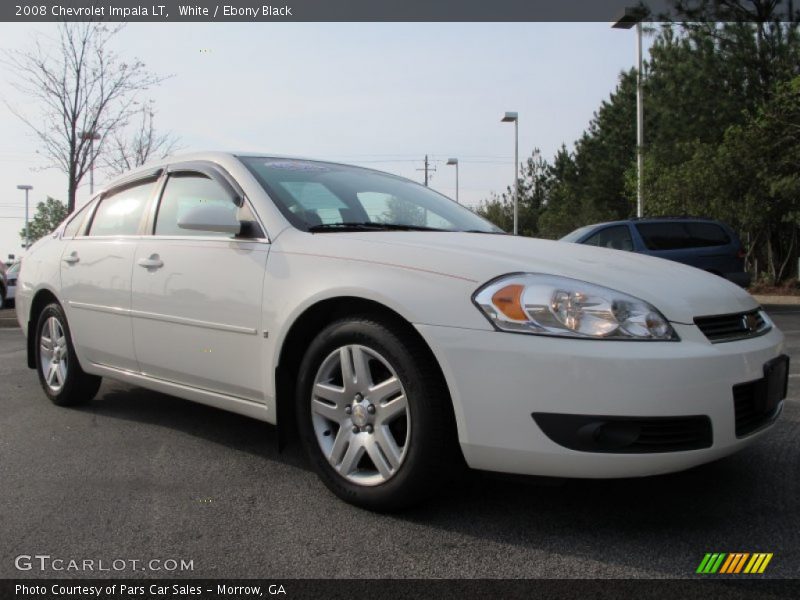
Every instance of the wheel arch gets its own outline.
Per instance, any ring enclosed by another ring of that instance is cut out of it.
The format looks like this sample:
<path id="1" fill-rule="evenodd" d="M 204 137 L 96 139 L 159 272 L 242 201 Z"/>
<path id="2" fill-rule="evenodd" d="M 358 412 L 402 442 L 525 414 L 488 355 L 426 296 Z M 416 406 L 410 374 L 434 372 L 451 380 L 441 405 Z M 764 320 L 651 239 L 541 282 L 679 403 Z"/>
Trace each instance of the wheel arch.
<path id="1" fill-rule="evenodd" d="M 31 301 L 30 308 L 28 312 L 27 331 L 27 359 L 28 367 L 32 369 L 36 369 L 36 326 L 39 320 L 39 316 L 46 306 L 54 302 L 61 305 L 61 303 L 54 292 L 48 288 L 42 288 L 36 292 Z"/>
<path id="2" fill-rule="evenodd" d="M 424 358 L 434 364 L 443 384 L 450 394 L 449 405 L 453 426 L 456 426 L 452 395 L 441 367 L 433 351 L 425 339 L 409 321 L 398 312 L 378 301 L 354 296 L 338 296 L 320 300 L 305 309 L 294 321 L 283 338 L 278 351 L 278 360 L 275 369 L 275 397 L 279 447 L 282 448 L 297 436 L 294 406 L 296 381 L 303 354 L 317 333 L 327 325 L 341 318 L 365 316 L 374 318 L 393 327 L 416 340 L 428 355 Z"/>

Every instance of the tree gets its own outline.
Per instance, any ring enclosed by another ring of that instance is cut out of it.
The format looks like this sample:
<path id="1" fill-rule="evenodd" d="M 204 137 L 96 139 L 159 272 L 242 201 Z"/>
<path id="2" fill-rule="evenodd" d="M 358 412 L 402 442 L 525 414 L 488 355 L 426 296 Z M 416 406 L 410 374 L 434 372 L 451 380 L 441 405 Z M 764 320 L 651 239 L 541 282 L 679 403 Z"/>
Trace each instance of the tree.
<path id="1" fill-rule="evenodd" d="M 170 133 L 158 133 L 154 126 L 155 114 L 152 100 L 141 106 L 130 128 L 122 129 L 111 133 L 106 154 L 103 158 L 103 166 L 113 175 L 117 175 L 136 167 L 143 165 L 151 159 L 165 158 L 176 151 L 178 147 L 178 139 Z"/>
<path id="2" fill-rule="evenodd" d="M 63 202 L 48 196 L 45 202 L 39 202 L 32 220 L 28 223 L 28 239 L 26 244 L 25 236 L 26 232 L 24 228 L 20 231 L 20 236 L 23 242 L 23 247 L 27 247 L 42 237 L 53 232 L 58 226 L 69 214 L 67 207 Z"/>
<path id="3" fill-rule="evenodd" d="M 520 168 L 518 192 L 518 230 L 520 235 L 535 236 L 539 233 L 538 223 L 540 210 L 545 201 L 548 178 L 548 165 L 537 148 Z M 511 185 L 501 194 L 493 194 L 489 199 L 482 202 L 475 212 L 507 232 L 513 231 L 513 195 Z"/>
<path id="4" fill-rule="evenodd" d="M 140 60 L 126 62 L 110 46 L 122 27 L 95 22 L 65 22 L 58 25 L 58 37 L 49 40 L 35 39 L 31 50 L 5 50 L 3 62 L 13 74 L 12 84 L 30 100 L 31 111 L 9 107 L 34 133 L 40 145 L 40 152 L 48 162 L 46 166 L 61 169 L 68 177 L 67 206 L 70 213 L 74 210 L 77 187 L 91 166 L 104 151 L 110 136 L 119 131 L 140 108 L 137 103 L 140 93 L 161 82 L 163 78 L 151 74 Z"/>

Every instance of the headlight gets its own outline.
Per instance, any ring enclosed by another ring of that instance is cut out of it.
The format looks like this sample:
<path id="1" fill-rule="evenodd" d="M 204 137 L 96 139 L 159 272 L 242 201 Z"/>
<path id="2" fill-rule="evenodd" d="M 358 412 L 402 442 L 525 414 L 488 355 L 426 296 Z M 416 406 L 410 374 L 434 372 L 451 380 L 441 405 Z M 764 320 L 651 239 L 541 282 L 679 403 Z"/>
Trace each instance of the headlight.
<path id="1" fill-rule="evenodd" d="M 595 339 L 632 340 L 679 340 L 677 335 L 665 317 L 655 308 L 646 302 L 621 292 L 571 278 L 540 274 L 517 274 L 503 277 L 480 288 L 473 297 L 473 301 L 495 327 L 503 331 L 543 335 Z"/>

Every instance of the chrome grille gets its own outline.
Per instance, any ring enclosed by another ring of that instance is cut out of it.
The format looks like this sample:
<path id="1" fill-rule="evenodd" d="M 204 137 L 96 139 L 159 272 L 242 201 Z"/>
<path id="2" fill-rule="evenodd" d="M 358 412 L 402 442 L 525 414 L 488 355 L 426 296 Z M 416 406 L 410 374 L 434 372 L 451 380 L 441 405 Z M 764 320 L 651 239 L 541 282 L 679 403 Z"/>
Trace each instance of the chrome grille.
<path id="1" fill-rule="evenodd" d="M 758 309 L 753 311 L 723 315 L 700 317 L 693 319 L 696 325 L 712 343 L 718 343 L 744 339 L 761 335 L 769 331 L 772 325 L 762 310 Z"/>

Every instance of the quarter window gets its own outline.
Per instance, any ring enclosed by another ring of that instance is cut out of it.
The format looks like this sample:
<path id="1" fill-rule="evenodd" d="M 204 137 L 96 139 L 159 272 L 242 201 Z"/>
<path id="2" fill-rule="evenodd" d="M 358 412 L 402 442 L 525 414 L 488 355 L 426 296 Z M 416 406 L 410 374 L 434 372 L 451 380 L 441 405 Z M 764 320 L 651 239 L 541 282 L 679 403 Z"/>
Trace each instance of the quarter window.
<path id="1" fill-rule="evenodd" d="M 178 222 L 185 213 L 191 209 L 203 205 L 220 205 L 236 214 L 237 208 L 221 185 L 204 175 L 197 173 L 171 175 L 168 180 L 160 202 L 155 225 L 155 234 L 163 236 L 191 236 L 214 237 L 231 237 L 224 233 L 183 229 L 178 226 Z"/>
<path id="2" fill-rule="evenodd" d="M 145 207 L 153 191 L 155 183 L 153 180 L 148 182 L 133 185 L 112 193 L 101 200 L 91 224 L 89 232 L 89 236 L 111 236 L 136 235 L 139 231 L 139 227 Z"/>

